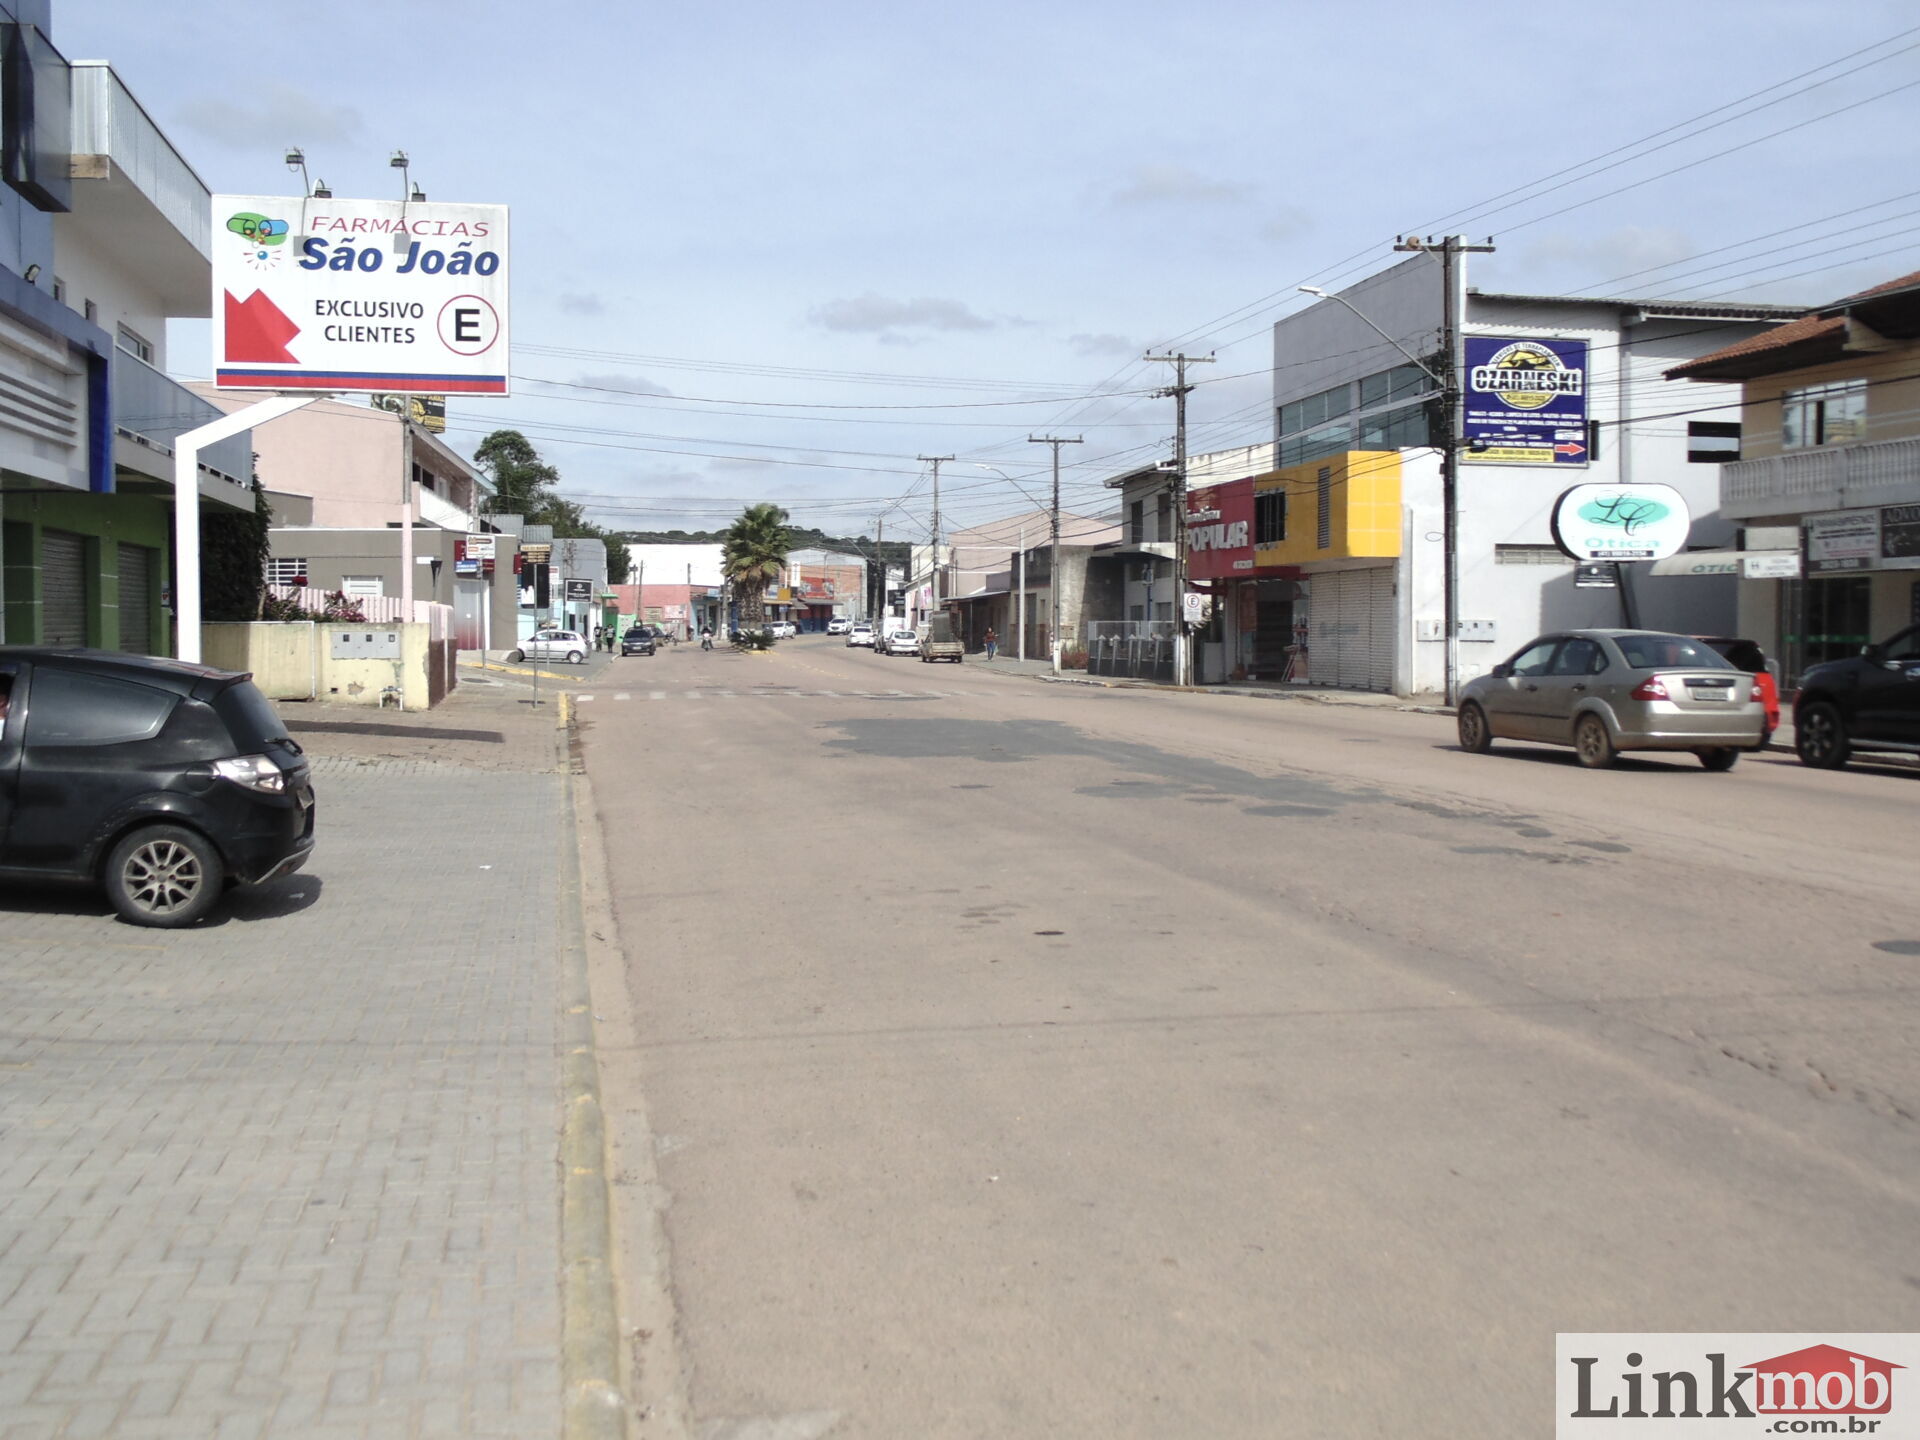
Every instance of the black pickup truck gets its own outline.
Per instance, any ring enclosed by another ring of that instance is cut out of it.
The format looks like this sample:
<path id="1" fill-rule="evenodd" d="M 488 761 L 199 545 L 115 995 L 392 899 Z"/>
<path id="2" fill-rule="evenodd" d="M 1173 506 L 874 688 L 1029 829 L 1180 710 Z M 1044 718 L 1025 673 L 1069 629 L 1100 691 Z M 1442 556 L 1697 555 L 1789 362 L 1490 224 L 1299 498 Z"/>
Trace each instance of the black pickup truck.
<path id="1" fill-rule="evenodd" d="M 1865 647 L 1860 655 L 1816 665 L 1803 674 L 1794 706 L 1795 744 L 1801 762 L 1817 768 L 1840 768 L 1856 753 L 1920 754 L 1920 625 L 1915 625 L 1876 645 Z"/>

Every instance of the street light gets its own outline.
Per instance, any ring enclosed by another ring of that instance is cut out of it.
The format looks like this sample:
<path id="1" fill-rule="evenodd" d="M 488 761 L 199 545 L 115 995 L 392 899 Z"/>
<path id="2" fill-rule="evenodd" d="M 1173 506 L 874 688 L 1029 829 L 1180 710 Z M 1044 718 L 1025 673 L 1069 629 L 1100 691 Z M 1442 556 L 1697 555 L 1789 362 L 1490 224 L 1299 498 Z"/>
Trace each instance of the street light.
<path id="1" fill-rule="evenodd" d="M 1457 490 L 1459 449 L 1456 387 L 1452 381 L 1454 332 L 1451 268 L 1445 281 L 1448 302 L 1445 347 L 1448 358 L 1448 374 L 1443 376 L 1339 293 L 1330 293 L 1321 287 L 1302 285 L 1297 289 L 1321 299 L 1335 301 L 1385 339 L 1440 387 L 1442 399 L 1442 431 L 1438 446 L 1441 454 L 1443 502 L 1443 616 L 1445 655 L 1444 695 L 1448 704 L 1457 704 L 1459 660 L 1458 579 L 1458 507 Z"/>

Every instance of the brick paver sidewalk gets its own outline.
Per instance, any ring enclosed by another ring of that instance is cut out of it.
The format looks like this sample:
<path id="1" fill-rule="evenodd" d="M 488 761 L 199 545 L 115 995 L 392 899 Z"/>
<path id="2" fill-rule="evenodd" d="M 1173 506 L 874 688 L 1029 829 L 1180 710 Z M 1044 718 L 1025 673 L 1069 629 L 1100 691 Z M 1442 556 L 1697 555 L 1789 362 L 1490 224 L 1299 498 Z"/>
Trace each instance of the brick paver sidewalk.
<path id="1" fill-rule="evenodd" d="M 96 898 L 0 890 L 0 1437 L 441 1436 L 557 1434 L 560 1397 L 557 906 L 563 793 L 552 707 L 534 713 L 502 693 L 466 689 L 427 717 L 318 705 L 283 709 L 316 762 L 320 844 L 307 872 L 235 899 L 215 923 L 177 934 L 125 927 Z"/>

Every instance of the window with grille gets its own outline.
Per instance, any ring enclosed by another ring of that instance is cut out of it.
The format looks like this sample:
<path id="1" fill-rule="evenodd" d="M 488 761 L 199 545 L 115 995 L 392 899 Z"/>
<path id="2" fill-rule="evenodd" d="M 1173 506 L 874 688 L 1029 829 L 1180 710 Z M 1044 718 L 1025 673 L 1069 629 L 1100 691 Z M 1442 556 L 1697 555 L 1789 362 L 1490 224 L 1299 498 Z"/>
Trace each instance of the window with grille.
<path id="1" fill-rule="evenodd" d="M 1277 489 L 1257 493 L 1255 500 L 1255 545 L 1269 545 L 1286 540 L 1287 518 L 1287 491 Z"/>
<path id="2" fill-rule="evenodd" d="M 1332 472 L 1330 467 L 1321 467 L 1317 474 L 1317 496 L 1318 510 L 1316 548 L 1326 549 L 1331 547 L 1332 496 Z"/>
<path id="3" fill-rule="evenodd" d="M 267 582 L 274 585 L 297 585 L 306 583 L 308 563 L 305 558 L 274 557 L 269 559 L 267 566 Z"/>

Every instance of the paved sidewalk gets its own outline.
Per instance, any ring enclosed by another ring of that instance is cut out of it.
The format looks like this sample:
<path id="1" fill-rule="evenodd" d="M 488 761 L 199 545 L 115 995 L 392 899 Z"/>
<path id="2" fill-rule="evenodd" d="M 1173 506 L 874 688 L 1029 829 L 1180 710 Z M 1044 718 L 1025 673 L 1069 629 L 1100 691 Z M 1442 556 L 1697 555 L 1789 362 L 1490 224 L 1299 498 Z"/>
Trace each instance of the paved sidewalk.
<path id="1" fill-rule="evenodd" d="M 534 711 L 499 689 L 474 688 L 424 716 L 313 704 L 283 710 L 316 763 L 320 844 L 307 872 L 235 898 L 214 923 L 177 933 L 125 927 L 94 897 L 0 891 L 0 1437 L 442 1436 L 558 1434 L 560 1402 L 557 905 L 563 782 L 553 706 Z"/>

